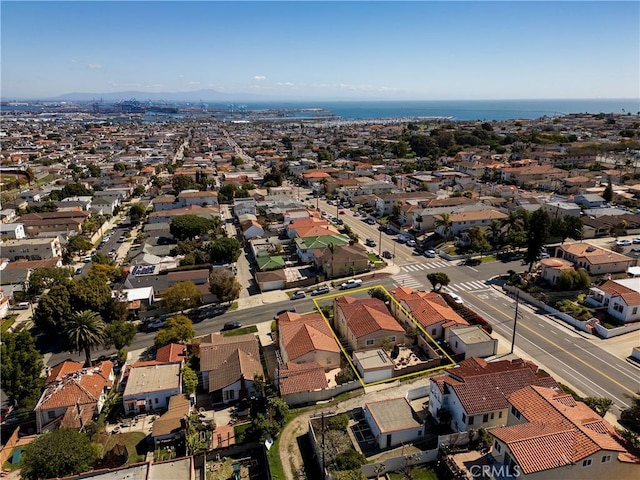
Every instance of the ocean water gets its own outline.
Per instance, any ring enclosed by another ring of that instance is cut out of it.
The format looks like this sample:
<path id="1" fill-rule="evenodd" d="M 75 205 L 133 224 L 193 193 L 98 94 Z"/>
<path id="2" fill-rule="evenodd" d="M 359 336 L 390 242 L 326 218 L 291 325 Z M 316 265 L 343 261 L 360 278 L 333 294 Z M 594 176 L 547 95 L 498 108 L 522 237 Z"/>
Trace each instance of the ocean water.
<path id="1" fill-rule="evenodd" d="M 340 118 L 347 119 L 376 119 L 438 117 L 450 117 L 454 120 L 477 120 L 494 121 L 514 119 L 533 119 L 545 116 L 556 116 L 574 113 L 597 113 L 640 114 L 640 99 L 569 99 L 567 100 L 483 100 L 435 101 L 343 101 L 325 102 L 321 101 L 299 102 L 291 102 L 247 103 L 242 106 L 249 110 L 284 109 L 294 110 L 307 109 L 323 109 Z"/>

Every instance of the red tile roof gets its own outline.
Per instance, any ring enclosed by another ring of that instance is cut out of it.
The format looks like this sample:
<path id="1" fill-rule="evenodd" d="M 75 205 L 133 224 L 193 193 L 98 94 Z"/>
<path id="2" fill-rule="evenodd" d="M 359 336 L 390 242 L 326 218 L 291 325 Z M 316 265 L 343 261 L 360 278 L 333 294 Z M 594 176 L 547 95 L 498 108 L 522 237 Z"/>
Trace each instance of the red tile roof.
<path id="1" fill-rule="evenodd" d="M 516 361 L 508 360 L 490 363 L 481 359 L 473 358 L 462 361 L 459 367 L 452 368 L 445 370 L 445 375 L 434 377 L 432 379 L 443 393 L 448 389 L 455 393 L 466 413 L 472 415 L 494 411 L 508 408 L 507 397 L 512 393 L 526 386 L 533 385 L 542 385 L 548 387 L 560 388 L 552 377 L 537 374 L 537 365 L 520 360 Z"/>
<path id="2" fill-rule="evenodd" d="M 201 360 L 200 371 L 209 372 L 209 391 L 212 392 L 232 384 L 244 377 L 247 381 L 253 381 L 255 374 L 264 375 L 260 358 L 257 336 L 249 334 L 232 337 L 225 337 L 215 334 L 210 334 L 205 339 L 211 343 L 200 343 L 200 356 Z"/>
<path id="3" fill-rule="evenodd" d="M 323 367 L 315 362 L 298 364 L 291 363 L 281 366 L 278 373 L 280 394 L 283 395 L 314 391 L 328 388 L 328 384 Z"/>
<path id="4" fill-rule="evenodd" d="M 331 330 L 322 316 L 318 313 L 306 315 L 302 315 L 295 313 L 289 312 L 280 316 L 278 324 L 279 332 L 281 338 L 289 360 L 294 360 L 307 354 L 313 351 L 322 351 L 338 353 L 341 352 L 339 346 L 335 339 Z"/>
<path id="5" fill-rule="evenodd" d="M 186 360 L 187 350 L 186 345 L 172 343 L 161 348 L 157 350 L 156 357 L 156 361 L 163 363 L 169 363 L 182 362 Z"/>
<path id="6" fill-rule="evenodd" d="M 608 294 L 613 298 L 620 297 L 625 304 L 629 306 L 633 306 L 640 305 L 640 293 L 632 289 L 611 280 L 608 280 L 598 287 L 601 290 Z"/>
<path id="7" fill-rule="evenodd" d="M 54 381 L 60 380 L 64 377 L 70 373 L 77 372 L 81 371 L 83 367 L 83 363 L 68 360 L 60 363 L 56 365 L 52 368 L 50 373 L 45 381 L 45 385 L 46 385 Z"/>
<path id="8" fill-rule="evenodd" d="M 375 298 L 360 299 L 344 296 L 335 300 L 336 308 L 341 310 L 346 321 L 347 326 L 356 338 L 361 338 L 378 331 L 382 331 L 399 332 L 404 333 L 404 329 L 389 312 L 383 301 Z"/>
<path id="9" fill-rule="evenodd" d="M 573 464 L 601 450 L 619 452 L 618 460 L 638 463 L 640 460 L 625 449 L 620 442 L 613 428 L 582 402 L 576 402 L 570 395 L 548 388 L 536 386 L 529 386 L 516 391 L 509 396 L 509 401 L 528 422 L 491 430 L 491 434 L 506 444 L 510 450 L 515 460 L 525 474 L 549 470 Z"/>

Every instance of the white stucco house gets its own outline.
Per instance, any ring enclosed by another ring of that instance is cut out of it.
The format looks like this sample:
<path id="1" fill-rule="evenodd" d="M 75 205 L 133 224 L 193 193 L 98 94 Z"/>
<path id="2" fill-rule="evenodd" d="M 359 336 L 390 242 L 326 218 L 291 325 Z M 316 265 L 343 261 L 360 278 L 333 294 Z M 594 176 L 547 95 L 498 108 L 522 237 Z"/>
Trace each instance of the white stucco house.
<path id="1" fill-rule="evenodd" d="M 149 365 L 145 364 L 138 366 L 134 365 L 129 369 L 123 394 L 123 402 L 125 414 L 135 414 L 158 410 L 167 410 L 169 402 L 169 398 L 182 393 L 182 382 L 181 363 L 171 363 L 159 364 Z"/>
<path id="2" fill-rule="evenodd" d="M 366 421 L 370 428 L 379 448 L 383 449 L 392 448 L 399 445 L 413 442 L 422 439 L 424 435 L 424 425 L 419 418 L 407 399 L 402 397 L 366 403 L 364 409 L 364 416 Z"/>
<path id="3" fill-rule="evenodd" d="M 640 277 L 615 280 L 609 280 L 598 286 L 591 287 L 587 302 L 589 305 L 597 307 L 606 307 L 608 313 L 615 318 L 625 323 L 634 322 L 640 320 Z"/>

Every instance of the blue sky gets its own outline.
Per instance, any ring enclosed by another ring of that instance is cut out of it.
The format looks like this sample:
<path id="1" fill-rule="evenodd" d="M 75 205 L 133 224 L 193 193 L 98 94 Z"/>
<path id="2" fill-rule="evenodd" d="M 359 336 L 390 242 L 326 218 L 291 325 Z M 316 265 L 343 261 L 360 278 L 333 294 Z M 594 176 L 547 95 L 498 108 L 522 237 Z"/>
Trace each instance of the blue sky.
<path id="1" fill-rule="evenodd" d="M 115 92 L 119 91 L 176 92 L 210 89 L 232 93 L 249 93 L 277 99 L 412 99 L 416 100 L 574 98 L 640 98 L 640 1 L 607 2 L 485 2 L 382 2 L 270 2 L 155 2 L 39 2 L 2 0 L 1 22 L 2 98 L 44 98 L 72 92 Z"/>

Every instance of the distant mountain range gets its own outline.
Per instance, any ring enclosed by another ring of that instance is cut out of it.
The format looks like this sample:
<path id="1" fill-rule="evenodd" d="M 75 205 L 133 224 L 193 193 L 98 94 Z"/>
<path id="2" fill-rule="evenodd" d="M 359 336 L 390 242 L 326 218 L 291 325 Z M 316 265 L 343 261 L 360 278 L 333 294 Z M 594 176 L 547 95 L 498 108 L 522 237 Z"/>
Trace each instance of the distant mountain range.
<path id="1" fill-rule="evenodd" d="M 135 99 L 142 102 L 147 101 L 161 101 L 174 102 L 178 101 L 187 102 L 211 102 L 216 101 L 220 102 L 259 101 L 277 100 L 266 96 L 243 93 L 225 93 L 210 89 L 205 89 L 201 90 L 180 92 L 158 92 L 126 91 L 102 93 L 84 93 L 80 92 L 68 93 L 40 100 L 61 101 L 90 101 L 95 100 L 114 101 Z"/>

